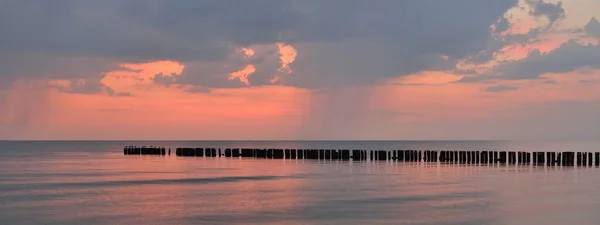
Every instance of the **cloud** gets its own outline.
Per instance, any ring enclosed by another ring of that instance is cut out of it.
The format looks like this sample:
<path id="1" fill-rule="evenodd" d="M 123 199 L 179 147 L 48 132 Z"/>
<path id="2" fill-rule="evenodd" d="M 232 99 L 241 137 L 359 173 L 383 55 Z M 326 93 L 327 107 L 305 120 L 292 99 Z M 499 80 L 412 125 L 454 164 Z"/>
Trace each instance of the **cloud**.
<path id="1" fill-rule="evenodd" d="M 531 8 L 530 15 L 537 17 L 546 17 L 548 23 L 547 28 L 551 27 L 558 21 L 565 18 L 565 11 L 562 5 L 562 1 L 555 4 L 546 2 L 543 0 L 526 0 L 526 2 Z"/>
<path id="2" fill-rule="evenodd" d="M 210 89 L 208 88 L 198 86 L 194 86 L 188 87 L 183 86 L 179 89 L 184 89 L 185 92 L 194 93 L 210 93 Z"/>
<path id="3" fill-rule="evenodd" d="M 516 90 L 518 89 L 518 87 L 505 85 L 494 85 L 496 86 L 492 86 L 485 88 L 486 91 L 491 92 L 503 92 L 507 91 Z"/>
<path id="4" fill-rule="evenodd" d="M 109 96 L 119 97 L 132 96 L 132 93 L 128 92 L 117 92 L 113 89 L 102 82 L 103 76 L 98 78 L 92 79 L 81 79 L 59 80 L 52 80 L 48 81 L 46 87 L 54 88 L 60 92 L 65 93 L 88 94 L 105 94 Z"/>
<path id="5" fill-rule="evenodd" d="M 291 74 L 292 72 L 292 68 L 291 70 L 290 65 L 294 62 L 297 55 L 297 51 L 296 50 L 293 46 L 282 43 L 277 43 L 277 45 L 279 52 L 281 66 L 278 70 L 279 72 L 283 72 Z"/>
<path id="6" fill-rule="evenodd" d="M 254 73 L 255 71 L 256 73 L 256 69 L 253 65 L 249 64 L 242 69 L 241 70 L 230 73 L 230 75 L 228 79 L 231 80 L 237 79 L 241 82 L 247 85 L 251 85 L 250 84 L 248 80 L 248 77 Z"/>
<path id="7" fill-rule="evenodd" d="M 570 72 L 576 69 L 584 67 L 595 68 L 600 68 L 600 45 L 585 44 L 572 40 L 562 44 L 562 45 L 556 49 L 548 53 L 544 54 L 537 50 L 531 52 L 526 59 L 505 64 L 498 67 L 498 70 L 502 75 L 495 78 L 506 79 L 536 79 L 545 73 L 563 73 Z"/>
<path id="8" fill-rule="evenodd" d="M 167 87 L 168 87 L 174 83 L 175 83 L 176 78 L 176 74 L 170 74 L 168 75 L 161 73 L 157 74 L 152 79 L 154 83 L 161 84 Z"/>
<path id="9" fill-rule="evenodd" d="M 41 0 L 28 1 L 8 0 L 0 10 L 0 28 L 3 32 L 0 42 L 0 57 L 10 58 L 15 54 L 44 55 L 43 61 L 51 62 L 50 58 L 78 58 L 83 57 L 108 59 L 112 62 L 144 62 L 168 59 L 186 64 L 186 72 L 172 83 L 219 87 L 243 87 L 228 80 L 228 74 L 251 63 L 257 70 L 248 80 L 248 84 L 267 85 L 278 75 L 284 84 L 310 88 L 358 83 L 367 84 L 392 76 L 411 74 L 422 69 L 452 68 L 455 61 L 481 51 L 491 39 L 489 27 L 504 15 L 506 11 L 517 4 L 517 0 L 497 0 L 491 1 L 469 0 L 444 1 L 430 0 L 417 0 L 405 1 L 385 0 L 372 4 L 359 0 L 334 0 L 325 2 L 314 0 L 261 0 L 253 1 L 209 0 L 202 1 L 186 0 L 175 3 L 167 1 L 63 1 L 49 2 Z M 253 63 L 248 60 L 268 59 L 268 54 L 260 55 L 254 46 L 271 45 L 280 43 L 286 53 L 280 57 L 280 68 L 269 64 Z M 72 73 L 78 79 L 85 79 L 98 74 Z M 294 73 L 289 79 L 277 74 L 281 70 Z M 240 49 L 253 49 L 254 55 L 247 51 L 239 52 Z M 19 71 L 25 67 L 7 67 Z M 10 75 L 12 80 L 23 75 Z M 241 55 L 231 61 L 235 54 Z M 27 56 L 23 61 L 31 60 Z M 291 68 L 292 61 L 296 68 Z"/>
<path id="10" fill-rule="evenodd" d="M 600 41 L 600 23 L 597 18 L 593 17 L 585 26 L 584 29 L 588 34 L 596 38 Z"/>

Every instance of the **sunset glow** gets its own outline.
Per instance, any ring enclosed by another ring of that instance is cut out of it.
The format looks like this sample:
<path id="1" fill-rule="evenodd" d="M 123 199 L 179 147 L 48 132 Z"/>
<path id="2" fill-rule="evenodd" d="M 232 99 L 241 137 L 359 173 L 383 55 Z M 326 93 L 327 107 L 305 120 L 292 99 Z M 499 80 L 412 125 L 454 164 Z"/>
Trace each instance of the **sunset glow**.
<path id="1" fill-rule="evenodd" d="M 362 24 L 380 24 L 391 19 L 352 17 L 330 26 L 348 30 L 328 34 L 325 27 L 308 30 L 318 26 L 307 20 L 296 19 L 305 26 L 268 25 L 251 34 L 236 30 L 215 39 L 210 35 L 189 35 L 181 30 L 171 36 L 159 26 L 128 31 L 115 37 L 124 41 L 116 47 L 81 48 L 81 53 L 72 49 L 48 55 L 56 46 L 51 46 L 38 52 L 25 50 L 1 56 L 5 74 L 0 74 L 0 139 L 310 139 L 317 138 L 398 139 L 475 138 L 492 139 L 513 137 L 511 130 L 522 127 L 532 133 L 531 138 L 563 136 L 559 128 L 565 123 L 548 124 L 555 129 L 545 129 L 538 126 L 543 121 L 568 121 L 573 114 L 591 120 L 600 110 L 600 64 L 596 57 L 600 56 L 600 29 L 592 18 L 600 15 L 581 2 L 566 1 L 561 5 L 554 1 L 521 1 L 515 5 L 507 4 L 498 9 L 484 8 L 499 16 L 487 18 L 480 28 L 460 27 L 450 32 L 465 32 L 451 36 L 433 21 L 423 21 L 434 33 L 408 25 L 400 31 L 379 30 Z M 139 37 L 137 32 L 156 39 L 139 40 L 141 48 L 127 41 L 129 37 Z M 300 6 L 289 6 L 303 13 L 316 13 Z M 445 12 L 456 17 L 460 25 L 460 12 Z M 455 37 L 473 34 L 464 42 Z M 445 132 L 460 127 L 460 132 Z M 306 57 L 308 53 L 324 58 Z M 220 32 L 215 25 L 208 28 Z M 587 134 L 595 130 L 580 130 Z"/>

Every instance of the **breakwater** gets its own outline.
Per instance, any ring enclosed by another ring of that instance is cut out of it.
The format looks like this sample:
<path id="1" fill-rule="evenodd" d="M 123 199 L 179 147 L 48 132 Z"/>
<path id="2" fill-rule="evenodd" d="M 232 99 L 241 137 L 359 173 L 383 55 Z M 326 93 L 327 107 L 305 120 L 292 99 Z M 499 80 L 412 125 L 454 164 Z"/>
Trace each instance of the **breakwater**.
<path id="1" fill-rule="evenodd" d="M 216 157 L 239 158 L 278 159 L 311 160 L 348 161 L 383 161 L 449 163 L 460 164 L 508 164 L 560 166 L 600 166 L 600 152 L 534 152 L 512 151 L 467 151 L 423 150 L 358 150 L 336 149 L 266 149 L 244 148 L 175 148 L 175 155 L 182 157 Z M 163 147 L 127 146 L 123 150 L 125 155 L 171 155 L 171 150 Z"/>

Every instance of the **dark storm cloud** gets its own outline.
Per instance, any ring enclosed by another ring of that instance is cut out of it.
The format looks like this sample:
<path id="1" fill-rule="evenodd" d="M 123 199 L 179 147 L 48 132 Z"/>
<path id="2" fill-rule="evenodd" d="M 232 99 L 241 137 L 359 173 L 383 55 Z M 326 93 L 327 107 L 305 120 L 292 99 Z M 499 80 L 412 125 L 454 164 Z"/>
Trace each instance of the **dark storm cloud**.
<path id="1" fill-rule="evenodd" d="M 425 69 L 452 67 L 452 61 L 477 53 L 487 45 L 490 40 L 489 26 L 497 21 L 510 8 L 516 5 L 517 0 L 457 0 L 453 1 L 423 0 L 400 1 L 394 0 L 383 0 L 374 2 L 359 0 L 332 0 L 328 1 L 306 0 L 267 0 L 245 1 L 224 0 L 140 1 L 90 1 L 58 0 L 54 1 L 34 0 L 30 1 L 11 0 L 0 3 L 0 57 L 9 58 L 15 54 L 31 57 L 43 55 L 50 58 L 73 57 L 91 57 L 106 58 L 116 61 L 139 62 L 162 59 L 171 59 L 185 62 L 219 62 L 228 58 L 238 47 L 259 44 L 269 44 L 279 41 L 297 46 L 299 54 L 295 64 L 296 70 L 291 84 L 308 87 L 325 84 L 374 82 L 378 78 L 411 73 Z M 211 87 L 238 86 L 227 80 L 227 72 L 216 68 L 194 70 L 193 66 L 173 83 L 200 84 Z M 276 71 L 270 71 L 274 65 L 257 65 L 257 74 L 249 78 L 257 84 L 266 84 Z M 25 70 L 27 64 L 3 65 L 4 69 L 14 71 L 0 76 L 22 76 L 19 72 Z M 541 7 L 535 13 L 548 13 L 548 9 Z M 449 61 L 439 60 L 442 55 L 450 57 Z M 72 76 L 87 76 L 81 72 Z"/>

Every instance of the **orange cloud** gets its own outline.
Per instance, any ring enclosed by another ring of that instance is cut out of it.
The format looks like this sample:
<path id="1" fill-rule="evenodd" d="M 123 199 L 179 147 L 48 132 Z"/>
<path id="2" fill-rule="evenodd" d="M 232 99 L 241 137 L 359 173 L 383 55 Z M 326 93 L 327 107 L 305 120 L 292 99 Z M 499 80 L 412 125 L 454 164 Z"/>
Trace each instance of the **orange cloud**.
<path id="1" fill-rule="evenodd" d="M 244 53 L 245 57 L 248 58 L 249 58 L 255 55 L 255 51 L 249 48 L 243 48 L 242 47 L 241 52 Z"/>
<path id="2" fill-rule="evenodd" d="M 186 66 L 176 61 L 154 61 L 156 62 L 151 62 L 136 64 L 125 64 L 119 65 L 126 70 L 120 70 L 107 72 L 101 80 L 101 83 L 118 92 L 124 92 L 135 93 L 148 86 L 154 85 L 153 79 L 159 74 L 166 76 L 177 76 L 181 74 Z"/>
<path id="3" fill-rule="evenodd" d="M 229 80 L 239 79 L 240 81 L 241 82 L 247 85 L 249 85 L 250 84 L 248 78 L 251 74 L 253 74 L 256 70 L 255 66 L 251 64 L 248 64 L 242 69 L 241 70 L 230 73 Z"/>
<path id="4" fill-rule="evenodd" d="M 285 72 L 291 74 L 292 72 L 291 67 L 290 69 L 290 64 L 294 62 L 297 55 L 297 51 L 296 50 L 293 46 L 286 44 L 281 43 L 277 43 L 277 46 L 279 50 L 280 60 L 281 66 L 279 70 L 281 72 Z"/>
<path id="5" fill-rule="evenodd" d="M 390 79 L 388 83 L 394 84 L 411 85 L 419 85 L 444 84 L 454 82 L 460 80 L 463 76 L 444 71 L 423 71 L 418 73 L 407 76 L 400 77 L 396 79 Z"/>
<path id="6" fill-rule="evenodd" d="M 149 80 L 155 77 L 156 74 L 162 73 L 168 75 L 173 74 L 180 75 L 183 71 L 185 67 L 184 65 L 178 62 L 174 61 L 153 61 L 155 62 L 150 62 L 138 64 L 125 64 L 119 65 L 123 68 L 141 72 L 135 74 L 139 78 L 145 80 Z"/>
<path id="7" fill-rule="evenodd" d="M 278 76 L 274 76 L 273 78 L 269 80 L 271 84 L 272 83 L 273 84 L 279 82 L 280 81 L 280 77 Z"/>

